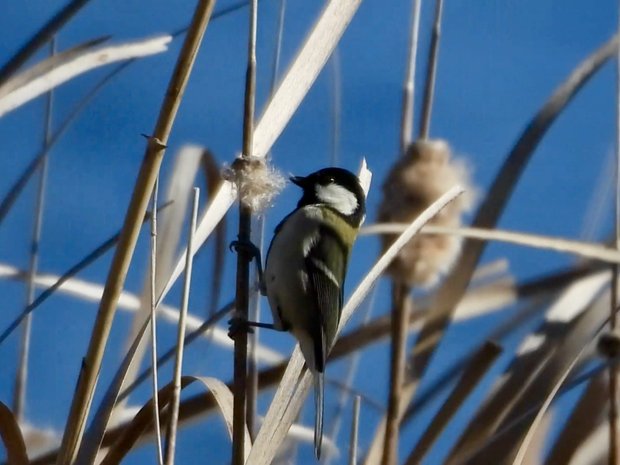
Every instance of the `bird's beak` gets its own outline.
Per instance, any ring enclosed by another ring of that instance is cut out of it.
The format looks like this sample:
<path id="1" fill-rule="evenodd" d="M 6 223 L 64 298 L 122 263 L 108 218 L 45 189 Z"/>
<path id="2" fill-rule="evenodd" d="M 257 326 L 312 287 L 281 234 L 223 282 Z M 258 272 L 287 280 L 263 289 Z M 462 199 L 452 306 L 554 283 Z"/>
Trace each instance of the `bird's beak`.
<path id="1" fill-rule="evenodd" d="M 305 177 L 301 176 L 292 176 L 291 178 L 290 176 L 290 181 L 295 184 L 303 188 L 305 184 L 304 182 L 306 179 Z"/>

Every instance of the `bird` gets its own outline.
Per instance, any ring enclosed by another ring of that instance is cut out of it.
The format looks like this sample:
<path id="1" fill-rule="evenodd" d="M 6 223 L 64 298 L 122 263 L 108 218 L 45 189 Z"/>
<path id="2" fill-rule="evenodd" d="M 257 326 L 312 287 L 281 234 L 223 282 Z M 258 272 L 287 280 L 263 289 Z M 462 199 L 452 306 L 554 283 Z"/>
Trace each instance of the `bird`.
<path id="1" fill-rule="evenodd" d="M 314 444 L 316 458 L 320 458 L 323 431 L 324 393 L 324 373 L 327 356 L 335 338 L 341 315 L 343 303 L 343 291 L 349 257 L 359 229 L 365 218 L 365 193 L 357 176 L 346 169 L 329 167 L 314 172 L 307 176 L 293 176 L 289 180 L 302 189 L 302 196 L 295 209 L 278 224 L 268 250 L 264 271 L 260 266 L 260 255 L 256 254 L 262 293 L 268 297 L 274 324 L 245 321 L 244 325 L 262 327 L 291 332 L 298 341 L 307 366 L 314 378 L 315 410 Z M 236 242 L 233 246 L 245 246 Z"/>

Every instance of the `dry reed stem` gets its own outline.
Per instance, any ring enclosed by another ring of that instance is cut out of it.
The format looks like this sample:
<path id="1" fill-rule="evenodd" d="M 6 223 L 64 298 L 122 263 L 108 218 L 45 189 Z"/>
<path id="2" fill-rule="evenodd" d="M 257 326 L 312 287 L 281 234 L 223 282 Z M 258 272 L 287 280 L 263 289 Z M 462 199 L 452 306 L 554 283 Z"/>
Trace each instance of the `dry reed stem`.
<path id="1" fill-rule="evenodd" d="M 502 348 L 493 342 L 485 342 L 472 357 L 462 370 L 462 374 L 452 391 L 432 420 L 426 427 L 422 436 L 411 452 L 406 461 L 406 465 L 413 465 L 421 462 L 441 433 L 469 395 L 487 372 L 497 358 L 502 353 Z"/>
<path id="2" fill-rule="evenodd" d="M 590 380 L 585 391 L 580 398 L 577 404 L 571 413 L 558 437 L 554 441 L 554 443 L 545 461 L 545 465 L 562 464 L 569 464 L 572 458 L 591 432 L 598 426 L 605 406 L 608 393 L 608 388 L 603 375 L 600 374 Z"/>
<path id="3" fill-rule="evenodd" d="M 256 407 L 258 395 L 258 382 L 257 357 L 256 348 L 259 340 L 260 328 L 254 328 L 254 332 L 248 336 L 249 340 L 248 372 L 247 376 L 248 382 L 246 405 L 246 423 L 252 439 L 254 441 L 256 433 L 255 428 Z M 281 54 L 283 39 L 283 33 L 286 5 L 286 0 L 279 0 L 278 16 L 276 30 L 274 56 L 271 69 L 270 88 L 270 97 L 275 91 L 280 65 Z M 251 308 L 249 318 L 256 321 L 260 314 L 261 301 L 259 293 L 255 293 L 250 296 L 249 303 Z M 259 219 L 259 228 L 256 239 L 254 241 L 261 251 L 263 250 L 266 214 L 264 212 Z"/>
<path id="4" fill-rule="evenodd" d="M 441 25 L 443 5 L 443 0 L 435 0 L 435 15 L 427 66 L 427 76 L 425 82 L 424 95 L 419 132 L 419 139 L 427 139 L 429 136 L 435 85 L 437 64 L 438 60 L 439 43 L 441 32 Z"/>
<path id="5" fill-rule="evenodd" d="M 393 309 L 391 313 L 392 317 L 391 332 L 392 336 L 390 348 L 390 380 L 389 385 L 382 458 L 381 465 L 396 465 L 398 458 L 398 442 L 401 416 L 403 412 L 402 399 L 406 358 L 407 328 L 406 322 L 409 318 L 412 304 L 409 296 L 410 288 L 403 283 L 393 281 L 392 302 Z M 404 88 L 401 127 L 401 156 L 405 153 L 407 145 L 404 140 L 410 140 L 413 115 L 413 101 L 415 60 L 419 22 L 419 13 L 420 7 L 419 1 L 413 7 L 413 15 L 407 71 Z M 435 81 L 436 67 L 443 0 L 436 0 L 436 15 L 431 42 L 427 72 L 420 130 L 420 138 L 428 139 Z"/>
<path id="6" fill-rule="evenodd" d="M 243 437 L 246 429 L 247 359 L 247 351 L 248 335 L 247 331 L 241 330 L 234 335 L 234 402 L 233 425 L 232 458 L 232 465 L 244 465 L 246 454 Z M 256 80 L 256 56 L 257 0 L 250 0 L 248 48 L 244 101 L 242 160 L 247 162 L 253 154 L 253 144 Z M 238 247 L 237 254 L 236 287 L 235 298 L 235 318 L 247 322 L 249 306 L 249 265 L 252 258 L 249 251 Z M 251 208 L 240 200 L 239 205 L 239 217 L 238 240 L 242 243 L 249 243 L 251 239 Z"/>
<path id="7" fill-rule="evenodd" d="M 109 423 L 123 383 L 127 375 L 130 366 L 135 356 L 143 336 L 145 334 L 150 322 L 150 315 L 147 315 L 134 338 L 112 380 L 109 385 L 97 410 L 81 444 L 75 461 L 76 465 L 89 465 L 95 463 L 107 427 Z"/>
<path id="8" fill-rule="evenodd" d="M 155 431 L 156 455 L 158 465 L 163 465 L 163 457 L 161 427 L 157 394 L 159 390 L 158 381 L 157 358 L 157 326 L 156 303 L 156 283 L 157 261 L 157 234 L 158 230 L 157 215 L 157 211 L 159 188 L 159 175 L 156 179 L 152 195 L 151 239 L 150 268 L 149 272 L 150 284 L 150 314 L 151 358 L 151 383 L 153 403 L 153 419 Z"/>
<path id="9" fill-rule="evenodd" d="M 165 147 L 201 41 L 213 8 L 214 0 L 199 0 L 190 28 L 183 45 L 167 90 L 153 135 L 149 141 L 127 213 L 119 241 L 110 269 L 89 344 L 87 354 L 83 361 L 76 389 L 64 433 L 58 458 L 59 465 L 72 463 L 83 434 L 85 424 L 97 381 L 106 344 L 116 309 L 116 305 L 123 286 L 145 212 L 165 151 Z"/>
<path id="10" fill-rule="evenodd" d="M 39 248 L 42 231 L 43 215 L 45 200 L 48 165 L 48 157 L 45 147 L 49 145 L 52 128 L 53 98 L 53 90 L 46 92 L 45 115 L 45 122 L 43 130 L 43 141 L 42 148 L 45 154 L 39 166 L 39 178 L 34 214 L 34 218 L 30 250 L 30 259 L 26 287 L 25 310 L 31 305 L 35 297 L 35 287 L 34 278 L 37 273 L 39 258 Z M 23 423 L 25 406 L 28 373 L 32 317 L 29 312 L 22 323 L 22 337 L 18 365 L 18 372 L 15 380 L 13 410 L 19 423 Z M 54 36 L 50 41 L 50 57 L 56 53 L 56 40 Z"/>
<path id="11" fill-rule="evenodd" d="M 170 409 L 170 415 L 166 437 L 165 458 L 166 465 L 174 465 L 174 461 L 176 445 L 176 439 L 178 424 L 178 416 L 180 399 L 181 383 L 185 334 L 185 322 L 188 312 L 189 298 L 192 273 L 193 257 L 191 253 L 196 228 L 200 189 L 194 187 L 194 193 L 190 226 L 187 248 L 187 253 L 184 278 L 180 316 L 177 333 L 177 338 L 175 358 L 175 363 L 173 375 L 173 388 Z M 152 367 L 155 369 L 156 364 Z M 152 398 L 155 400 L 156 396 Z"/>
<path id="12" fill-rule="evenodd" d="M 349 456 L 348 465 L 357 465 L 358 434 L 359 427 L 360 405 L 360 396 L 355 396 L 354 398 L 352 420 L 351 432 L 349 444 Z"/>
<path id="13" fill-rule="evenodd" d="M 51 39 L 83 6 L 87 4 L 89 0 L 72 0 L 56 14 L 34 34 L 28 42 L 21 47 L 11 59 L 0 68 L 0 85 L 4 84 L 29 58 L 33 56 L 36 51 Z"/>
<path id="14" fill-rule="evenodd" d="M 407 323 L 410 318 L 413 303 L 409 296 L 410 288 L 405 285 L 393 280 L 392 287 L 392 296 L 393 308 L 391 315 L 390 374 L 384 436 L 383 452 L 381 461 L 382 465 L 396 465 L 398 461 L 398 443 L 401 417 L 403 410 L 401 394 L 405 377 L 407 336 L 409 332 Z"/>
<path id="15" fill-rule="evenodd" d="M 401 123 L 400 146 L 400 153 L 404 154 L 411 141 L 413 129 L 415 90 L 416 63 L 418 46 L 419 28 L 421 5 L 421 0 L 413 0 L 412 4 L 410 33 L 408 45 L 408 53 L 405 77 L 403 85 L 403 93 Z"/>

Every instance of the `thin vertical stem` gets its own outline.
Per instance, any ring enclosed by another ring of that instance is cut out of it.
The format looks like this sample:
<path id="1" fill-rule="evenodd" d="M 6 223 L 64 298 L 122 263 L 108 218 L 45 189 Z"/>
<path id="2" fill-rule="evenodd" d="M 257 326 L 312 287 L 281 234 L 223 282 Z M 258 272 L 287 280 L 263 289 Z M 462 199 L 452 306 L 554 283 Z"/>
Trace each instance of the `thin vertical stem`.
<path id="1" fill-rule="evenodd" d="M 404 154 L 411 141 L 413 128 L 414 110 L 416 63 L 417 55 L 419 31 L 419 25 L 421 5 L 421 0 L 413 0 L 412 8 L 410 33 L 408 47 L 408 59 L 406 69 L 406 73 L 403 88 L 403 95 L 401 121 L 400 153 Z"/>
<path id="2" fill-rule="evenodd" d="M 247 360 L 247 332 L 242 330 L 236 333 L 234 339 L 234 388 L 233 421 L 232 465 L 243 465 L 245 461 L 244 439 L 246 422 Z M 248 43 L 248 58 L 245 89 L 243 131 L 243 144 L 242 158 L 245 162 L 252 155 L 253 149 L 254 116 L 255 100 L 256 74 L 256 38 L 257 16 L 257 0 L 252 0 L 250 4 L 249 34 Z M 236 318 L 240 320 L 247 320 L 249 304 L 249 265 L 251 258 L 249 251 L 239 248 L 237 258 L 236 295 Z M 251 238 L 251 209 L 240 200 L 239 209 L 239 227 L 238 238 L 241 243 L 248 243 Z"/>
<path id="3" fill-rule="evenodd" d="M 393 282 L 392 301 L 394 306 L 391 316 L 391 342 L 390 365 L 390 381 L 385 429 L 384 445 L 381 465 L 396 465 L 398 460 L 398 449 L 400 422 L 403 412 L 401 396 L 404 380 L 406 361 L 406 347 L 408 331 L 408 324 L 411 307 L 409 296 L 410 289 L 404 284 Z"/>
<path id="4" fill-rule="evenodd" d="M 152 196 L 151 238 L 150 277 L 151 296 L 150 309 L 151 349 L 151 364 L 152 368 L 151 375 L 153 404 L 152 402 L 157 456 L 157 461 L 158 465 L 163 465 L 163 457 L 161 435 L 161 425 L 159 411 L 159 405 L 158 394 L 159 390 L 158 383 L 157 352 L 157 329 L 156 306 L 157 297 L 156 282 L 157 260 L 157 213 L 158 201 L 159 177 L 156 178 Z"/>
<path id="5" fill-rule="evenodd" d="M 609 409 L 608 413 L 609 427 L 609 446 L 608 465 L 618 465 L 618 369 L 616 364 L 612 363 L 609 366 Z M 616 52 L 616 153 L 615 176 L 616 185 L 614 198 L 615 202 L 615 247 L 620 250 L 620 47 Z M 612 275 L 610 301 L 610 325 L 611 331 L 615 330 L 617 326 L 617 319 L 616 310 L 618 306 L 618 284 L 619 266 L 616 264 L 612 266 Z M 620 2 L 618 2 L 617 22 L 617 26 L 620 31 Z"/>
<path id="6" fill-rule="evenodd" d="M 166 465 L 174 465 L 174 461 L 179 410 L 181 386 L 181 381 L 184 347 L 185 333 L 192 273 L 193 257 L 192 253 L 197 220 L 200 189 L 194 187 L 194 194 L 186 257 L 184 282 L 177 334 L 177 347 L 173 377 L 173 392 L 170 404 L 170 416 L 166 438 Z"/>
<path id="7" fill-rule="evenodd" d="M 101 364 L 122 288 L 127 274 L 150 197 L 165 153 L 166 145 L 200 45 L 212 12 L 214 0 L 199 0 L 196 6 L 190 27 L 180 52 L 167 89 L 153 134 L 149 140 L 127 211 L 118 244 L 110 268 L 87 350 L 81 368 L 57 459 L 59 465 L 69 464 L 73 462 L 82 439 L 87 418 L 100 372 Z"/>
<path id="8" fill-rule="evenodd" d="M 256 350 L 260 333 L 259 328 L 254 328 L 253 334 L 248 334 L 248 376 L 246 419 L 247 427 L 253 441 L 255 438 L 255 422 L 258 391 L 257 351 Z M 260 296 L 257 292 L 253 292 L 249 301 L 249 319 L 252 321 L 258 321 L 260 312 Z M 264 216 L 261 216 L 258 221 L 258 226 L 257 240 L 253 242 L 261 251 L 263 248 L 264 231 L 265 225 Z"/>
<path id="9" fill-rule="evenodd" d="M 338 47 L 336 47 L 333 52 L 330 58 L 332 81 L 332 124 L 331 157 L 330 164 L 333 166 L 337 166 L 339 159 L 341 111 L 341 90 L 342 86 L 340 53 Z"/>
<path id="10" fill-rule="evenodd" d="M 428 59 L 427 74 L 424 91 L 424 97 L 422 111 L 419 134 L 420 139 L 427 139 L 429 136 L 435 84 L 437 63 L 438 59 L 439 43 L 441 32 L 441 24 L 443 5 L 443 0 L 436 0 L 435 17 Z"/>
<path id="11" fill-rule="evenodd" d="M 260 332 L 259 328 L 255 328 L 253 333 L 248 336 L 249 340 L 248 373 L 247 377 L 248 381 L 246 413 L 246 422 L 252 440 L 255 440 L 255 426 L 256 408 L 258 393 L 258 384 L 257 357 L 256 348 L 258 344 Z M 286 0 L 280 0 L 279 7 L 279 12 L 276 33 L 275 51 L 271 70 L 270 97 L 275 89 L 278 76 L 283 36 L 283 32 L 286 4 Z M 260 312 L 260 297 L 257 293 L 253 293 L 249 301 L 250 313 L 249 318 L 254 321 L 258 320 Z M 265 223 L 265 214 L 263 214 L 258 221 L 259 227 L 254 243 L 259 247 L 259 250 L 263 250 Z"/>
<path id="12" fill-rule="evenodd" d="M 34 300 L 36 287 L 34 280 L 37 272 L 39 259 L 39 247 L 41 238 L 48 166 L 48 156 L 45 148 L 49 145 L 52 132 L 53 90 L 46 93 L 46 101 L 44 123 L 44 134 L 42 144 L 42 148 L 45 154 L 42 158 L 39 167 L 39 179 L 34 211 L 34 222 L 31 239 L 29 267 L 26 288 L 25 308 L 29 307 Z M 14 387 L 13 411 L 19 423 L 23 422 L 24 416 L 26 392 L 28 376 L 29 354 L 31 338 L 32 314 L 28 312 L 22 324 L 22 335 L 17 374 Z M 56 41 L 54 37 L 50 41 L 50 55 L 53 56 L 56 52 Z"/>
<path id="13" fill-rule="evenodd" d="M 358 437 L 359 424 L 360 408 L 360 403 L 361 399 L 359 395 L 354 397 L 352 421 L 350 441 L 349 450 L 349 458 L 348 465 L 356 465 L 357 461 Z"/>

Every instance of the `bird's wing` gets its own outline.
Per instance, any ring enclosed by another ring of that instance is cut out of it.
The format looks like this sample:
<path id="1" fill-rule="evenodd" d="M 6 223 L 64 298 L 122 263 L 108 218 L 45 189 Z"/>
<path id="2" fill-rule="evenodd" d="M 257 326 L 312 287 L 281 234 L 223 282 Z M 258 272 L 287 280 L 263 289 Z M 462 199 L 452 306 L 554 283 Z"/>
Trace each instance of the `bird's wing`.
<path id="1" fill-rule="evenodd" d="M 343 299 L 343 287 L 347 261 L 347 249 L 335 231 L 331 227 L 323 226 L 320 231 L 319 238 L 309 251 L 305 259 L 306 270 L 308 274 L 308 281 L 310 288 L 310 294 L 316 299 L 315 304 L 318 316 L 317 323 L 313 329 L 312 338 L 315 342 L 315 357 L 316 367 L 319 372 L 323 372 L 327 349 L 331 347 L 336 334 L 341 312 Z"/>

